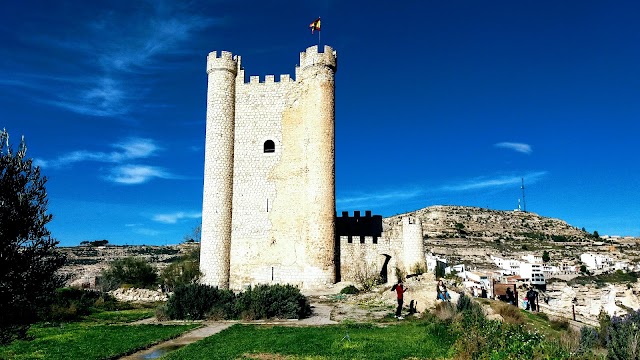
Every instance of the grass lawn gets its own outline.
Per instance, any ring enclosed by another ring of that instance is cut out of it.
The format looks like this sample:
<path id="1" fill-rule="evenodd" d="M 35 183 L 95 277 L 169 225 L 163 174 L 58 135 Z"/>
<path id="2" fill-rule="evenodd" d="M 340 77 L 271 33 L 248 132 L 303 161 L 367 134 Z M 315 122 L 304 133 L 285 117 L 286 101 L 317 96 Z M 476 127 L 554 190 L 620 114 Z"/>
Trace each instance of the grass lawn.
<path id="1" fill-rule="evenodd" d="M 168 354 L 164 359 L 235 359 L 239 358 L 280 359 L 388 359 L 426 358 L 431 359 L 447 358 L 453 355 L 451 348 L 456 339 L 444 324 L 422 321 L 409 321 L 380 327 L 370 324 L 361 324 L 315 327 L 286 327 L 251 325 L 235 325 L 220 333 Z M 350 340 L 342 339 L 348 334 Z"/>
<path id="2" fill-rule="evenodd" d="M 55 326 L 35 325 L 28 331 L 35 339 L 28 341 L 15 341 L 9 345 L 0 347 L 0 359 L 112 359 L 147 347 L 157 342 L 175 337 L 188 330 L 195 328 L 200 325 L 177 325 L 173 326 L 153 325 L 128 325 L 122 324 L 150 316 L 149 309 L 130 310 L 98 313 L 81 322 L 65 323 Z"/>

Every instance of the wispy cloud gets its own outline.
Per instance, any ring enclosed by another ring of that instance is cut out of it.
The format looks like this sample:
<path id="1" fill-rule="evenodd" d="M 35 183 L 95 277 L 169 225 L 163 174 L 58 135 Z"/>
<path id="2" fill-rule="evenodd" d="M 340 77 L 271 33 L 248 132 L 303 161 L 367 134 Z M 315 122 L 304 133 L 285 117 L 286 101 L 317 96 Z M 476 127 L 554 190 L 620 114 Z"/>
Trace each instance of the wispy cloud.
<path id="1" fill-rule="evenodd" d="M 506 142 L 502 142 L 494 144 L 495 147 L 509 149 L 518 152 L 526 154 L 530 154 L 532 153 L 532 149 L 530 145 L 524 143 Z"/>
<path id="2" fill-rule="evenodd" d="M 398 190 L 393 190 L 360 194 L 356 194 L 342 198 L 338 198 L 336 202 L 338 206 L 350 206 L 358 204 L 368 204 L 381 203 L 391 201 L 396 202 L 417 197 L 423 195 L 424 191 L 420 189 L 412 189 L 404 191 Z"/>
<path id="3" fill-rule="evenodd" d="M 519 185 L 521 182 L 523 177 L 526 178 L 528 183 L 535 183 L 547 174 L 546 170 L 545 171 L 535 172 L 529 173 L 523 176 L 509 175 L 494 177 L 480 177 L 452 184 L 442 186 L 439 190 L 446 191 L 464 191 L 477 190 L 491 188 L 511 187 Z"/>
<path id="4" fill-rule="evenodd" d="M 140 184 L 145 183 L 155 178 L 170 179 L 177 179 L 179 177 L 168 172 L 162 168 L 158 167 L 143 165 L 123 165 L 111 169 L 110 175 L 106 177 L 106 180 L 125 185 Z"/>
<path id="5" fill-rule="evenodd" d="M 183 219 L 197 219 L 202 217 L 202 214 L 199 212 L 176 212 L 174 213 L 164 214 L 160 214 L 154 215 L 152 219 L 155 221 L 167 224 L 174 224 Z"/>
<path id="6" fill-rule="evenodd" d="M 161 232 L 157 230 L 153 229 L 145 228 L 135 228 L 133 231 L 138 234 L 148 236 L 156 236 L 161 234 Z"/>
<path id="7" fill-rule="evenodd" d="M 338 207 L 343 207 L 361 208 L 373 205 L 382 206 L 406 202 L 422 197 L 445 196 L 452 193 L 478 190 L 497 189 L 520 186 L 522 176 L 526 179 L 529 184 L 537 183 L 548 174 L 545 170 L 536 172 L 530 172 L 521 176 L 519 175 L 513 175 L 485 176 L 432 187 L 409 187 L 404 190 L 386 190 L 377 192 L 363 193 L 359 193 L 337 198 L 336 203 Z"/>
<path id="8" fill-rule="evenodd" d="M 61 167 L 75 163 L 89 161 L 111 163 L 119 163 L 131 160 L 141 159 L 150 157 L 156 154 L 160 149 L 152 139 L 138 138 L 129 138 L 111 145 L 117 151 L 106 152 L 82 150 L 75 151 L 62 155 L 55 159 L 50 160 L 40 159 L 35 159 L 36 165 L 43 167 Z"/>
<path id="9" fill-rule="evenodd" d="M 59 69 L 45 69 L 53 75 L 42 75 L 37 73 L 19 74 L 8 69 L 0 73 L 1 84 L 24 89 L 27 95 L 36 100 L 80 114 L 101 117 L 121 116 L 128 113 L 135 107 L 135 103 L 145 95 L 154 74 L 175 66 L 190 52 L 189 44 L 199 32 L 213 26 L 222 26 L 229 21 L 224 17 L 206 17 L 182 4 L 161 0 L 140 3 L 134 7 L 110 11 L 103 11 L 99 18 L 89 18 L 69 37 L 69 32 L 61 33 L 23 35 L 39 53 L 45 53 L 49 56 L 64 59 Z M 25 68 L 17 64 L 15 68 Z"/>

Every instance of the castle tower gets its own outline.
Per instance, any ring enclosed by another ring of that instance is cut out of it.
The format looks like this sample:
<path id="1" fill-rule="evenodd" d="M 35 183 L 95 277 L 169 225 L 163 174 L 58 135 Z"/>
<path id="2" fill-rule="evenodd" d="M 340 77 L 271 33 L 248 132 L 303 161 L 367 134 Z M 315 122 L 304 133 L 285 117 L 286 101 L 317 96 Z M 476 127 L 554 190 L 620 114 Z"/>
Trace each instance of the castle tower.
<path id="1" fill-rule="evenodd" d="M 335 171 L 335 74 L 337 67 L 336 52 L 329 46 L 325 45 L 322 54 L 315 45 L 300 53 L 300 65 L 296 70 L 296 80 L 300 82 L 301 93 L 306 94 L 301 98 L 302 120 L 305 128 L 312 130 L 307 132 L 306 164 L 308 171 L 308 178 L 306 194 L 308 232 L 307 237 L 307 251 L 309 268 L 320 272 L 314 279 L 320 283 L 331 283 L 335 282 Z"/>
<path id="2" fill-rule="evenodd" d="M 235 89 L 237 70 L 239 66 L 239 58 L 233 56 L 230 52 L 222 51 L 219 57 L 216 51 L 209 53 L 207 60 L 208 87 L 207 100 L 206 129 L 205 161 L 201 241 L 200 268 L 203 274 L 202 283 L 224 288 L 229 288 L 229 267 L 232 221 L 232 204 L 235 114 Z"/>
<path id="3" fill-rule="evenodd" d="M 412 273 L 416 265 L 426 267 L 426 261 L 424 249 L 422 224 L 419 218 L 411 216 L 402 217 L 402 236 L 404 259 L 403 257 L 404 268 L 407 274 Z"/>
<path id="4" fill-rule="evenodd" d="M 312 288 L 335 282 L 335 150 L 334 141 L 336 52 L 326 45 L 321 53 L 316 45 L 301 53 L 295 80 L 285 73 L 277 81 L 275 75 L 253 76 L 246 83 L 240 57 L 227 52 L 209 54 L 207 62 L 208 81 L 205 174 L 202 225 L 201 260 L 202 282 L 224 288 L 239 289 L 258 284 L 283 283 Z"/>

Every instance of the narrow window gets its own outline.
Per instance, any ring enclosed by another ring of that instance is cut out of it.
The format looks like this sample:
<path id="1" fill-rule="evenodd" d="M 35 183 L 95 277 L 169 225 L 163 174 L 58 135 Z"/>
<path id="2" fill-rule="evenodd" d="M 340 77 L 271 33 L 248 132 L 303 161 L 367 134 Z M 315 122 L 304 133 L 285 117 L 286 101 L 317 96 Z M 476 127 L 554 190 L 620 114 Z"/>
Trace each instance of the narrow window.
<path id="1" fill-rule="evenodd" d="M 274 153 L 275 151 L 275 145 L 274 141 L 270 140 L 266 140 L 268 141 L 265 141 L 263 149 L 264 149 L 264 153 Z"/>

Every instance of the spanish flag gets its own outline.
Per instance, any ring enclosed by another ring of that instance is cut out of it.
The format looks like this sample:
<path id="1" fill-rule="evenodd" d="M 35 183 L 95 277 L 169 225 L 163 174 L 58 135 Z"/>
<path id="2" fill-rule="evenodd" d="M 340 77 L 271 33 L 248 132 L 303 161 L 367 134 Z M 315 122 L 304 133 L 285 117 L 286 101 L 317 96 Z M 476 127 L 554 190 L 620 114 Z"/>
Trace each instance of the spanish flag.
<path id="1" fill-rule="evenodd" d="M 314 30 L 320 31 L 321 29 L 321 21 L 320 17 L 319 17 L 309 25 L 309 27 L 311 30 L 312 35 L 314 32 Z"/>

